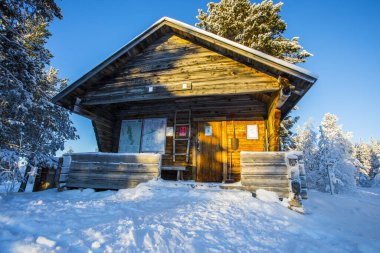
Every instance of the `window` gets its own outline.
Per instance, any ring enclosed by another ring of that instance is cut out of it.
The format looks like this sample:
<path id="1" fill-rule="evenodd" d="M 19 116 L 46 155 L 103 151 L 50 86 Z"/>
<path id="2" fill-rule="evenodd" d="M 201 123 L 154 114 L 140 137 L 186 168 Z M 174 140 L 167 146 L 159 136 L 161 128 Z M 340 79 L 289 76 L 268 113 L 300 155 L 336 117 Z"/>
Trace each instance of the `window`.
<path id="1" fill-rule="evenodd" d="M 140 149 L 140 140 L 141 134 L 142 120 L 123 120 L 122 122 L 120 134 L 119 147 L 119 153 L 139 153 Z"/>
<path id="2" fill-rule="evenodd" d="M 153 119 L 135 120 L 123 120 L 122 122 L 120 135 L 119 148 L 119 152 L 136 153 L 140 152 L 145 153 L 165 153 L 166 135 L 166 118 L 151 118 Z"/>

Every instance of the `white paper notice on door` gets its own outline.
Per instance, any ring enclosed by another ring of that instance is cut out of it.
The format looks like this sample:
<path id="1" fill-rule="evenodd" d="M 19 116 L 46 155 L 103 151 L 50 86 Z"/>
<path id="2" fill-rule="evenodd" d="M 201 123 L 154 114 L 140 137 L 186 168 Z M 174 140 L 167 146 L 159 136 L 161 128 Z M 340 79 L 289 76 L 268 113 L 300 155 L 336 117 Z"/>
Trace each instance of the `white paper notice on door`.
<path id="1" fill-rule="evenodd" d="M 256 125 L 247 125 L 247 139 L 258 139 L 258 126 Z"/>
<path id="2" fill-rule="evenodd" d="M 212 127 L 210 126 L 205 126 L 205 136 L 212 136 Z"/>

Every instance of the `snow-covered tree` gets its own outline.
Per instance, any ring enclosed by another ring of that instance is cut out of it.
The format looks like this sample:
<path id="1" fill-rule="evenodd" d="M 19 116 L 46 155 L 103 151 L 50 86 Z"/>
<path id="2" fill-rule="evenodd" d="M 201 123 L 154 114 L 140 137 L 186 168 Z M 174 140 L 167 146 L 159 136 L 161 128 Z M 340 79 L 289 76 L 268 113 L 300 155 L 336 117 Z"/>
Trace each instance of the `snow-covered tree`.
<path id="1" fill-rule="evenodd" d="M 299 38 L 295 37 L 288 39 L 284 37 L 287 26 L 284 20 L 282 20 L 280 14 L 283 3 L 281 2 L 275 4 L 270 0 L 265 0 L 260 3 L 255 3 L 251 4 L 249 0 L 222 0 L 218 3 L 212 2 L 208 3 L 208 9 L 206 13 L 198 9 L 199 14 L 196 18 L 200 21 L 196 25 L 205 30 L 247 46 L 281 59 L 291 63 L 305 62 L 306 58 L 313 56 L 309 52 L 305 51 L 299 43 Z"/>
<path id="2" fill-rule="evenodd" d="M 5 192 L 14 192 L 18 183 L 22 181 L 23 177 L 22 173 L 19 168 L 18 164 L 19 158 L 17 153 L 16 152 L 3 149 L 0 149 L 0 184 Z"/>
<path id="3" fill-rule="evenodd" d="M 316 183 L 315 179 L 323 177 L 321 176 L 318 165 L 318 160 L 316 159 L 317 153 L 317 134 L 314 128 L 312 121 L 307 121 L 302 127 L 298 127 L 295 134 L 294 138 L 294 150 L 298 150 L 303 152 L 304 159 L 304 163 L 306 174 L 306 178 L 308 187 L 312 188 L 316 188 Z"/>
<path id="4" fill-rule="evenodd" d="M 355 164 L 358 170 L 357 177 L 357 181 L 360 186 L 366 186 L 366 187 L 370 186 L 371 182 L 370 181 L 372 177 L 373 179 L 373 169 L 371 165 L 371 161 L 372 151 L 370 145 L 361 141 L 361 142 L 355 144 L 354 147 L 353 151 L 354 151 L 353 155 L 356 160 L 357 158 L 356 164 Z"/>
<path id="5" fill-rule="evenodd" d="M 49 23 L 55 18 L 62 18 L 60 10 L 53 0 L 5 0 L 0 3 L 0 98 L 0 150 L 14 151 L 19 156 L 27 157 L 30 164 L 36 165 L 41 161 L 49 163 L 46 159 L 49 155 L 54 155 L 57 150 L 63 149 L 64 140 L 77 138 L 75 131 L 69 118 L 69 113 L 64 109 L 51 103 L 51 99 L 67 82 L 57 77 L 57 72 L 54 68 L 46 69 L 50 62 L 52 55 L 45 47 L 47 40 L 51 35 L 48 29 Z"/>
<path id="6" fill-rule="evenodd" d="M 380 140 L 376 140 L 372 138 L 371 138 L 370 142 L 371 154 L 370 162 L 373 173 L 373 177 L 380 173 Z"/>
<path id="7" fill-rule="evenodd" d="M 334 192 L 340 192 L 346 190 L 350 190 L 354 189 L 356 185 L 355 176 L 356 169 L 353 163 L 352 152 L 351 133 L 344 133 L 341 126 L 339 125 L 337 116 L 329 113 L 326 113 L 319 128 L 319 135 L 317 159 L 319 161 L 318 168 L 319 172 L 317 177 L 315 179 L 317 189 L 324 191 L 329 191 L 330 181 L 331 181 Z"/>
<path id="8" fill-rule="evenodd" d="M 57 77 L 57 70 L 50 68 L 47 72 L 45 68 L 49 63 L 52 55 L 45 47 L 46 41 L 50 34 L 47 28 L 49 23 L 56 17 L 61 18 L 60 9 L 52 0 L 42 1 L 27 0 L 23 1 L 14 1 L 10 0 L 2 3 L 0 10 L 1 17 L 0 30 L 1 41 L 0 47 L 3 54 L 0 60 L 0 84 L 1 120 L 0 147 L 11 150 L 15 150 L 27 156 L 38 153 L 52 155 L 59 149 L 63 149 L 64 140 L 76 138 L 74 129 L 71 125 L 68 112 L 60 107 L 53 104 L 50 99 L 57 93 L 59 89 L 66 85 L 66 80 L 62 80 Z"/>

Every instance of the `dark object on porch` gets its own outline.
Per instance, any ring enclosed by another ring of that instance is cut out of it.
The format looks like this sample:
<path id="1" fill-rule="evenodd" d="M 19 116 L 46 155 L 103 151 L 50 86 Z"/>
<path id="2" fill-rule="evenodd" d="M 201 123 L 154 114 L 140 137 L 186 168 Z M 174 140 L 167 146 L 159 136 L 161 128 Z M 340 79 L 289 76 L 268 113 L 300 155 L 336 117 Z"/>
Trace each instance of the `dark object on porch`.
<path id="1" fill-rule="evenodd" d="M 33 192 L 41 191 L 57 187 L 56 183 L 55 178 L 58 172 L 57 171 L 55 168 L 51 168 L 43 167 L 39 169 L 38 169 L 33 188 Z"/>
<path id="2" fill-rule="evenodd" d="M 162 166 L 161 169 L 161 174 L 163 170 L 164 171 L 176 171 L 176 179 L 177 181 L 182 180 L 184 180 L 183 176 L 183 172 L 186 171 L 186 167 L 184 166 Z"/>
<path id="3" fill-rule="evenodd" d="M 301 191 L 301 185 L 300 183 L 296 181 L 292 181 L 291 183 L 292 191 L 294 194 L 299 195 L 300 195 Z"/>

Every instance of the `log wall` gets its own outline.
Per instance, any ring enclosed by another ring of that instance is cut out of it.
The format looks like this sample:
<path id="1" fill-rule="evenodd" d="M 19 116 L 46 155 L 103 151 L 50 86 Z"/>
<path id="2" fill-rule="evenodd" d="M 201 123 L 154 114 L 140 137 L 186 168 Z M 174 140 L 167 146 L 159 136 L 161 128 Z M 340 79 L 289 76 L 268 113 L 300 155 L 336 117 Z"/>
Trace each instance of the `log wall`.
<path id="1" fill-rule="evenodd" d="M 161 162 L 161 155 L 155 154 L 132 154 L 98 153 L 75 153 L 71 155 L 71 163 L 66 185 L 69 188 L 83 188 L 106 189 L 120 189 L 134 187 L 138 184 L 159 177 L 160 166 Z"/>
<path id="2" fill-rule="evenodd" d="M 286 165 L 284 152 L 241 152 L 241 182 L 242 186 L 249 190 L 254 191 L 258 189 L 264 189 L 270 191 L 276 192 L 279 196 L 279 197 L 284 198 L 289 196 L 289 190 L 288 169 Z"/>
<path id="3" fill-rule="evenodd" d="M 169 33 L 154 42 L 126 63 L 123 68 L 116 70 L 112 76 L 100 81 L 86 93 L 82 100 L 82 104 L 88 105 L 118 103 L 135 101 L 154 100 L 178 97 L 190 97 L 195 96 L 243 94 L 275 91 L 280 88 L 276 78 L 214 51 L 173 34 Z"/>

